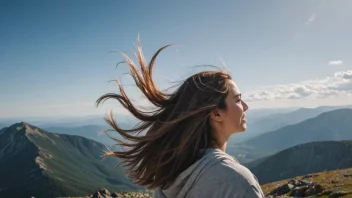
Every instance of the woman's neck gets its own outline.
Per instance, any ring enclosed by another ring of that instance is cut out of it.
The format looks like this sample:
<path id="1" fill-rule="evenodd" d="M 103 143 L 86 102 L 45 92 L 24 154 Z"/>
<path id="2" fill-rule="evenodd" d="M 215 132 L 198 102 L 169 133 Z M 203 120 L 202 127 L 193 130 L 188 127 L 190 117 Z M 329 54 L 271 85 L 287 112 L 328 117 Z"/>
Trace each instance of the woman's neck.
<path id="1" fill-rule="evenodd" d="M 226 151 L 227 143 L 230 137 L 231 136 L 223 132 L 224 131 L 223 128 L 222 128 L 218 126 L 213 126 L 212 129 L 212 136 L 213 142 L 212 146 L 213 148 L 217 148 L 223 151 L 224 152 Z"/>
<path id="2" fill-rule="evenodd" d="M 220 141 L 215 142 L 214 140 L 213 144 L 213 148 L 219 149 L 223 151 L 224 153 L 226 151 L 227 141 L 222 141 L 224 142 Z"/>

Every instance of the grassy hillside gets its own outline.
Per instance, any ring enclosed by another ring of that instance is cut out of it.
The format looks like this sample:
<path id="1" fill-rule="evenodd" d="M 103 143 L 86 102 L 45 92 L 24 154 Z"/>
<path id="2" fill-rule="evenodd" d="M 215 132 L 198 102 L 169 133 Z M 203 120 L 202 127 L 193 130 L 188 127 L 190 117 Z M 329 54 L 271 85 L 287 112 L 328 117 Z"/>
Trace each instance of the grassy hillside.
<path id="1" fill-rule="evenodd" d="M 262 188 L 266 196 L 270 194 L 269 193 L 281 186 L 282 186 L 288 183 L 292 180 L 298 180 L 303 179 L 308 181 L 313 182 L 322 186 L 322 191 L 318 194 L 313 197 L 337 197 L 352 198 L 352 167 L 347 169 L 342 169 L 316 173 L 308 175 L 299 176 L 292 178 L 263 185 L 262 184 Z M 288 196 L 292 191 L 288 192 L 284 194 Z"/>

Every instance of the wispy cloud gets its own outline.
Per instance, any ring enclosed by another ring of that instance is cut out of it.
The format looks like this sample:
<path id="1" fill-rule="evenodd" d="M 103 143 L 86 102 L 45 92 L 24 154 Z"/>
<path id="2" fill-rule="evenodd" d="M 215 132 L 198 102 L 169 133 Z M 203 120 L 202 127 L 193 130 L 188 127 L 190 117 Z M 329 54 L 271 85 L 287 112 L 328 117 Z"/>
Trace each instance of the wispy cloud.
<path id="1" fill-rule="evenodd" d="M 317 14 L 322 5 L 324 0 L 320 0 L 317 5 L 316 5 L 312 11 L 312 13 L 306 22 L 306 25 L 310 25 L 312 23 L 316 20 Z"/>
<path id="2" fill-rule="evenodd" d="M 269 86 L 259 90 L 254 91 L 244 95 L 245 100 L 249 102 L 273 100 L 290 99 L 312 98 L 313 99 L 329 97 L 337 94 L 341 94 L 352 95 L 352 70 L 345 71 L 337 72 L 332 76 L 327 77 L 324 79 L 312 80 L 289 84 Z"/>
<path id="3" fill-rule="evenodd" d="M 306 23 L 308 25 L 314 21 L 315 21 L 316 15 L 316 14 L 314 11 L 309 18 Z"/>
<path id="4" fill-rule="evenodd" d="M 329 61 L 328 65 L 342 65 L 343 63 L 343 61 L 341 60 L 335 60 L 333 61 Z"/>

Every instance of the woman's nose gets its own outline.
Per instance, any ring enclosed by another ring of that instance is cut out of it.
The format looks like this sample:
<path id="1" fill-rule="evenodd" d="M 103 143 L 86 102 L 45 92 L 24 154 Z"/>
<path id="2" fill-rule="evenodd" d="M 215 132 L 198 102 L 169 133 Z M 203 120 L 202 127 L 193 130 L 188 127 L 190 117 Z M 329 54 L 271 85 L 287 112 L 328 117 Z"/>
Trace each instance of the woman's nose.
<path id="1" fill-rule="evenodd" d="M 249 107 L 248 106 L 243 100 L 242 103 L 244 112 L 245 111 L 247 111 Z"/>

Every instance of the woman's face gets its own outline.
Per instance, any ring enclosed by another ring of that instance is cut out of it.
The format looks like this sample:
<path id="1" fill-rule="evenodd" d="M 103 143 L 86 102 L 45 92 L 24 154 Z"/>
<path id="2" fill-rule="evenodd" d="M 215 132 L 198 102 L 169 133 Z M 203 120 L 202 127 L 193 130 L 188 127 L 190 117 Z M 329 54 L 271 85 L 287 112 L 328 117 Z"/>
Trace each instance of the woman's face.
<path id="1" fill-rule="evenodd" d="M 234 133 L 241 132 L 245 131 L 247 127 L 246 125 L 246 121 L 245 112 L 248 108 L 248 106 L 241 98 L 241 94 L 238 88 L 235 83 L 231 80 L 230 83 L 230 89 L 228 94 L 225 100 L 226 105 L 226 109 L 224 110 L 219 110 L 220 117 L 221 121 L 221 130 L 229 135 L 233 134 Z"/>

